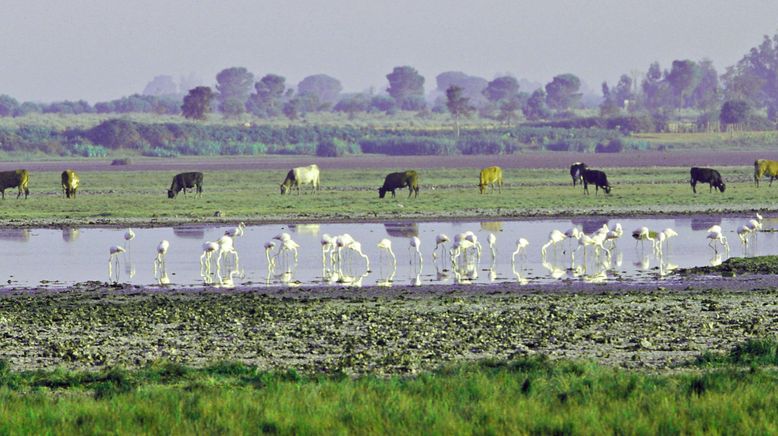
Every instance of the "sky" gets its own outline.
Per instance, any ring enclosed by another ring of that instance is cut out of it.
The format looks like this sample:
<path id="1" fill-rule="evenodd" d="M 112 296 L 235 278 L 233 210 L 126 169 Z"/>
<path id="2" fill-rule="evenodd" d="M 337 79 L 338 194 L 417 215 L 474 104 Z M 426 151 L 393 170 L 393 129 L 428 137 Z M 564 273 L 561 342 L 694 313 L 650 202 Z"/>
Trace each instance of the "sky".
<path id="1" fill-rule="evenodd" d="M 598 93 L 603 80 L 614 84 L 622 73 L 645 72 L 653 61 L 668 69 L 674 59 L 711 59 L 720 73 L 740 59 L 766 35 L 778 34 L 778 1 L 770 0 L 417 0 L 253 0 L 0 0 L 0 92 L 22 101 L 44 102 L 85 99 L 93 104 L 140 92 L 156 75 L 196 76 L 202 84 L 214 86 L 216 73 L 227 67 L 243 66 L 259 77 L 272 72 L 286 77 L 288 85 L 295 85 L 307 75 L 325 73 L 340 80 L 346 92 L 386 89 L 386 76 L 395 66 L 412 65 L 426 78 L 425 87 L 429 93 L 435 86 L 435 75 L 445 71 L 460 71 L 489 79 L 506 74 L 546 84 L 557 74 L 573 73 Z"/>

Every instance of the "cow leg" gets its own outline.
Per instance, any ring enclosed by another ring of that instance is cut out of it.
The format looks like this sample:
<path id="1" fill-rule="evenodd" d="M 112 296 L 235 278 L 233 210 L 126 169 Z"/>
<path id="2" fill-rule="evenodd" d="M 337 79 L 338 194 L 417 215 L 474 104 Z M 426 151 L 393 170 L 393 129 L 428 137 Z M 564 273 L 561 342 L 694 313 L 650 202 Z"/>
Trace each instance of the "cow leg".
<path id="1" fill-rule="evenodd" d="M 771 176 L 769 186 L 771 186 L 773 181 L 775 177 L 776 176 Z"/>
<path id="2" fill-rule="evenodd" d="M 690 183 L 693 190 L 693 193 L 697 194 L 696 193 L 696 183 L 695 181 L 691 181 Z"/>

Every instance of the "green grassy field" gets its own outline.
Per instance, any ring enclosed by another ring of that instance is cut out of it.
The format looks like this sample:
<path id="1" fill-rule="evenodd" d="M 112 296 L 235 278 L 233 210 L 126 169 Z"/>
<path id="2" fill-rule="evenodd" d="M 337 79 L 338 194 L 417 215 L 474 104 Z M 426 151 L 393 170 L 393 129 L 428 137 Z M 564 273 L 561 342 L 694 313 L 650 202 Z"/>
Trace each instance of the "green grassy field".
<path id="1" fill-rule="evenodd" d="M 362 169 L 324 171 L 322 177 L 323 190 L 318 194 L 280 195 L 278 185 L 285 175 L 285 171 L 227 171 L 206 173 L 203 196 L 199 199 L 181 195 L 175 200 L 168 200 L 166 191 L 174 172 L 158 171 L 106 171 L 81 173 L 81 186 L 77 200 L 66 200 L 59 191 L 59 172 L 36 172 L 31 175 L 29 200 L 15 200 L 16 190 L 7 190 L 5 201 L 0 202 L 3 225 L 101 224 L 148 223 L 155 221 L 162 223 L 243 220 L 253 222 L 279 220 L 379 219 L 457 217 L 516 217 L 542 215 L 613 214 L 631 214 L 770 211 L 777 210 L 778 188 L 753 186 L 751 167 L 725 167 L 721 169 L 728 182 L 726 193 L 709 193 L 708 185 L 698 185 L 699 194 L 693 195 L 689 185 L 687 168 L 612 168 L 608 173 L 613 188 L 612 195 L 598 194 L 584 195 L 581 188 L 573 188 L 566 171 L 519 169 L 505 171 L 506 186 L 501 194 L 478 194 L 476 169 L 424 170 L 421 174 L 421 192 L 417 199 L 407 199 L 407 190 L 398 190 L 397 199 L 379 199 L 376 191 L 386 173 L 383 169 L 370 170 Z M 215 211 L 220 211 L 221 218 L 214 218 Z"/>
<path id="2" fill-rule="evenodd" d="M 487 361 L 449 366 L 413 377 L 362 377 L 353 379 L 340 375 L 301 376 L 295 372 L 270 373 L 237 363 L 219 363 L 200 370 L 163 362 L 132 372 L 116 368 L 100 372 L 13 372 L 0 363 L 0 434 L 81 433 L 215 433 L 238 434 L 262 432 L 288 434 L 377 433 L 406 434 L 411 433 L 442 434 L 500 433 L 505 434 L 634 434 L 727 433 L 766 434 L 778 432 L 778 392 L 774 388 L 778 380 L 776 346 L 775 340 L 755 340 L 738 346 L 728 354 L 704 355 L 685 369 L 667 375 L 614 369 L 587 362 L 551 361 L 539 355 L 508 361 Z"/>

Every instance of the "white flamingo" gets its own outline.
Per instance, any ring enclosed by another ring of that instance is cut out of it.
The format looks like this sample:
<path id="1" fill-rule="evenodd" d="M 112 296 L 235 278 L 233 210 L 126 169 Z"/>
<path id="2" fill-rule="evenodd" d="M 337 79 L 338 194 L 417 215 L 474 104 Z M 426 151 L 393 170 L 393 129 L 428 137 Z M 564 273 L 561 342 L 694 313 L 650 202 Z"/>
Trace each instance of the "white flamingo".
<path id="1" fill-rule="evenodd" d="M 409 244 L 409 253 L 411 250 L 415 250 L 419 263 L 423 263 L 423 259 L 420 250 L 421 241 L 420 240 L 417 236 L 414 236 L 410 239 Z M 411 259 L 409 263 L 413 263 L 413 259 Z"/>
<path id="2" fill-rule="evenodd" d="M 709 231 L 706 238 L 710 240 L 708 245 L 717 253 L 718 251 L 716 243 L 721 244 L 724 249 L 729 253 L 729 246 L 727 242 L 727 238 L 722 234 L 720 226 L 713 226 L 718 228 L 713 231 Z"/>
<path id="3" fill-rule="evenodd" d="M 170 245 L 169 241 L 163 240 L 156 246 L 156 255 L 154 265 L 155 276 L 158 268 L 164 271 L 165 269 L 165 258 Z"/>
<path id="4" fill-rule="evenodd" d="M 519 238 L 516 242 L 516 249 L 512 254 L 512 263 L 515 263 L 515 257 L 528 247 L 529 243 L 525 238 Z"/>
<path id="5" fill-rule="evenodd" d="M 244 222 L 240 222 L 237 227 L 229 229 L 226 230 L 224 234 L 233 238 L 239 237 L 244 235 L 244 231 L 246 226 Z"/>
<path id="6" fill-rule="evenodd" d="M 435 259 L 436 261 L 438 248 L 442 246 L 441 250 L 445 255 L 445 244 L 449 241 L 449 237 L 445 234 L 441 233 L 436 236 L 436 244 L 432 254 L 433 262 Z"/>
<path id="7" fill-rule="evenodd" d="M 322 263 L 323 269 L 327 264 L 327 257 L 329 254 L 330 260 L 330 265 L 333 261 L 332 256 L 333 251 L 335 247 L 335 243 L 334 238 L 330 235 L 325 233 L 321 237 L 320 241 L 322 252 Z"/>
<path id="8" fill-rule="evenodd" d="M 109 247 L 109 279 L 112 275 L 112 267 L 114 262 L 118 271 L 119 265 L 119 260 L 118 255 L 127 251 L 122 246 L 118 245 L 114 245 Z M 117 273 L 117 279 L 118 277 L 118 272 Z"/>
<path id="9" fill-rule="evenodd" d="M 494 262 L 496 258 L 496 251 L 495 247 L 496 243 L 496 237 L 493 233 L 489 233 L 487 237 L 487 242 L 489 246 L 492 260 Z"/>
<path id="10" fill-rule="evenodd" d="M 556 251 L 556 244 L 565 240 L 566 238 L 565 234 L 559 230 L 555 229 L 549 233 L 549 241 L 541 247 L 541 253 L 544 258 L 546 256 L 546 252 L 548 247 L 553 245 Z"/>
<path id="11" fill-rule="evenodd" d="M 235 261 L 236 269 L 239 261 L 239 257 L 236 249 L 235 249 L 232 237 L 224 235 L 217 240 L 217 244 L 219 245 L 219 253 L 217 259 L 217 272 L 221 271 L 220 270 L 222 258 L 226 258 L 227 255 L 233 255 Z"/>
<path id="12" fill-rule="evenodd" d="M 126 248 L 129 250 L 131 241 L 135 238 L 136 235 L 132 228 L 128 228 L 124 235 L 125 243 Z"/>
<path id="13" fill-rule="evenodd" d="M 201 271 L 205 271 L 210 273 L 210 269 L 212 256 L 219 248 L 219 244 L 216 242 L 207 241 L 202 244 L 202 249 L 203 251 L 200 257 L 200 263 Z"/>
<path id="14" fill-rule="evenodd" d="M 272 258 L 271 255 L 272 250 L 276 248 L 276 242 L 272 241 L 266 241 L 263 245 L 265 252 L 267 263 L 268 269 L 271 270 L 275 267 L 275 258 Z"/>
<path id="15" fill-rule="evenodd" d="M 392 258 L 394 267 L 396 268 L 397 263 L 396 261 L 396 257 L 392 250 L 392 244 L 390 239 L 384 238 L 377 244 L 378 248 L 384 250 L 388 252 Z"/>

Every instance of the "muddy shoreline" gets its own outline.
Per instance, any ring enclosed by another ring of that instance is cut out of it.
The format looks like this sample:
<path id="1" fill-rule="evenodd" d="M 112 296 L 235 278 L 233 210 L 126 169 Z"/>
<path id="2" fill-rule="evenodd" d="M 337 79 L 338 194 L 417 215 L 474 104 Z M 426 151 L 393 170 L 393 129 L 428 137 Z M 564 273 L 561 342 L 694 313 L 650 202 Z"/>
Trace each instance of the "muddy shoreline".
<path id="1" fill-rule="evenodd" d="M 358 222 L 364 223 L 407 222 L 419 223 L 440 221 L 451 222 L 484 221 L 518 221 L 542 218 L 549 218 L 565 220 L 584 217 L 594 220 L 661 217 L 669 219 L 708 214 L 723 218 L 732 217 L 752 217 L 754 212 L 759 212 L 767 218 L 778 216 L 778 205 L 773 209 L 705 208 L 692 208 L 685 206 L 676 210 L 672 207 L 664 206 L 660 209 L 619 211 L 615 208 L 611 211 L 584 209 L 578 211 L 564 210 L 530 211 L 485 211 L 475 214 L 462 213 L 436 214 L 388 214 L 383 216 L 375 214 L 335 214 L 313 218 L 309 215 L 297 217 L 293 215 L 256 217 L 244 216 L 227 217 L 179 218 L 174 217 L 158 218 L 34 219 L 0 219 L 0 228 L 45 228 L 52 229 L 75 228 L 121 228 L 130 226 L 136 228 L 151 228 L 185 226 L 207 226 L 232 225 L 238 222 L 243 222 L 247 225 L 292 224 L 337 224 Z"/>
<path id="2" fill-rule="evenodd" d="M 40 288 L 7 288 L 0 291 L 0 357 L 18 369 L 50 369 L 56 367 L 95 369 L 113 365 L 136 367 L 161 359 L 199 366 L 222 360 L 238 360 L 267 369 L 295 368 L 300 371 L 386 374 L 411 373 L 431 369 L 447 362 L 488 358 L 507 358 L 540 352 L 555 358 L 590 359 L 613 366 L 667 370 L 680 366 L 707 350 L 724 351 L 748 338 L 778 335 L 778 275 L 732 277 L 687 277 L 665 282 L 635 282 L 592 284 L 565 282 L 543 285 L 430 286 L 382 288 L 242 288 L 238 289 L 188 288 L 165 289 L 95 283 L 84 283 L 57 291 Z"/>

